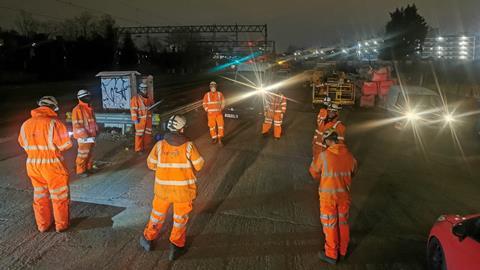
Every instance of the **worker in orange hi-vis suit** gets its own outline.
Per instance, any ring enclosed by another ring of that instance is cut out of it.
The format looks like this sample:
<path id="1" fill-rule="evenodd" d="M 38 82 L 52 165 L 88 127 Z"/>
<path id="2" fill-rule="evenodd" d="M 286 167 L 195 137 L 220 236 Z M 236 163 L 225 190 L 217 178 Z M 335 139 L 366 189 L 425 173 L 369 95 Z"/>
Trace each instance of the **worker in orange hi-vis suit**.
<path id="1" fill-rule="evenodd" d="M 210 134 L 212 139 L 212 144 L 218 143 L 222 146 L 222 139 L 224 136 L 224 120 L 222 112 L 225 106 L 225 100 L 223 94 L 217 90 L 217 86 L 216 82 L 212 81 L 209 86 L 211 90 L 205 94 L 203 100 L 203 109 L 207 112 L 208 120 L 208 126 L 210 130 Z"/>
<path id="2" fill-rule="evenodd" d="M 318 124 L 313 140 L 313 159 L 315 159 L 320 153 L 326 149 L 326 145 L 323 142 L 323 137 L 324 131 L 331 128 L 335 129 L 340 143 L 345 143 L 345 136 L 346 128 L 344 124 L 339 120 L 339 110 L 342 108 L 335 104 L 330 104 L 327 110 L 327 117 L 322 121 Z"/>
<path id="3" fill-rule="evenodd" d="M 152 141 L 152 112 L 147 109 L 153 104 L 153 100 L 148 97 L 147 85 L 142 82 L 139 86 L 138 94 L 132 98 L 130 104 L 131 118 L 135 125 L 135 152 L 142 154 L 150 145 Z"/>
<path id="4" fill-rule="evenodd" d="M 350 238 L 350 234 L 348 220 L 351 198 L 350 192 L 351 188 L 352 177 L 356 170 L 357 164 L 355 159 L 344 144 L 340 143 L 336 132 L 333 128 L 326 131 L 324 135 L 324 142 L 328 148 L 320 154 L 318 159 L 314 160 L 311 165 L 309 170 L 314 179 L 319 180 L 320 219 L 325 237 L 325 251 L 320 253 L 319 256 L 322 261 L 332 264 L 336 264 L 339 255 L 343 257 L 347 256 L 347 251 Z"/>
<path id="5" fill-rule="evenodd" d="M 95 139 L 98 129 L 93 108 L 90 104 L 91 100 L 91 93 L 88 91 L 83 89 L 78 91 L 77 96 L 78 100 L 78 104 L 72 111 L 72 115 L 73 135 L 76 140 L 77 138 L 78 146 L 78 151 L 76 159 L 76 174 L 81 177 L 86 177 L 93 172 L 93 149 L 95 145 Z"/>
<path id="6" fill-rule="evenodd" d="M 40 232 L 45 232 L 52 226 L 52 205 L 56 232 L 60 232 L 66 230 L 69 225 L 69 176 L 67 168 L 64 163 L 62 153 L 72 147 L 72 144 L 66 127 L 58 118 L 56 111 L 58 111 L 58 102 L 53 96 L 45 96 L 40 99 L 38 103 L 39 107 L 31 111 L 31 118 L 24 122 L 21 128 L 18 141 L 27 154 L 26 167 L 28 176 L 31 180 L 34 189 L 33 208 L 37 227 Z"/>
<path id="7" fill-rule="evenodd" d="M 194 171 L 198 171 L 202 169 L 204 161 L 194 144 L 183 135 L 186 122 L 185 116 L 175 115 L 168 120 L 167 127 L 170 132 L 165 135 L 163 140 L 156 143 L 147 160 L 147 164 L 150 169 L 155 171 L 155 181 L 153 205 L 149 221 L 140 240 L 140 245 L 147 251 L 152 250 L 152 241 L 157 238 L 164 222 L 170 205 L 173 204 L 173 227 L 170 236 L 171 245 L 169 259 L 174 260 L 180 256 L 185 252 L 186 232 L 189 214 L 192 210 L 192 202 L 196 196 L 196 177 Z"/>
<path id="8" fill-rule="evenodd" d="M 271 128 L 273 122 L 274 130 L 274 138 L 279 141 L 282 131 L 282 126 L 284 114 L 286 113 L 287 99 L 283 94 L 279 94 L 266 92 L 264 102 L 264 115 L 265 119 L 262 128 L 262 133 L 266 138 Z"/>
<path id="9" fill-rule="evenodd" d="M 317 156 L 322 150 L 322 148 L 321 143 L 317 144 L 315 143 L 319 137 L 319 135 L 321 139 L 323 131 L 325 127 L 324 124 L 328 116 L 328 109 L 331 105 L 331 98 L 329 97 L 325 97 L 322 103 L 318 114 L 316 124 L 317 122 L 317 127 L 316 127 L 312 142 L 312 149 L 313 157 Z"/>

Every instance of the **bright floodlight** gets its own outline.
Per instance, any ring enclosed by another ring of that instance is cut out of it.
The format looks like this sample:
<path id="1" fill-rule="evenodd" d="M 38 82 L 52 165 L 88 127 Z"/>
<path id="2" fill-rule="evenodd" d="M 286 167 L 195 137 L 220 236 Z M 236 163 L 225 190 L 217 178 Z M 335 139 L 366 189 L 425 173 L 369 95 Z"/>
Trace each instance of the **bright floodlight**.
<path id="1" fill-rule="evenodd" d="M 450 123 L 456 120 L 455 119 L 453 116 L 454 115 L 449 114 L 445 114 L 447 115 L 444 115 L 444 120 L 448 123 Z"/>
<path id="2" fill-rule="evenodd" d="M 343 53 L 347 53 L 347 50 L 343 49 L 342 51 Z"/>
<path id="3" fill-rule="evenodd" d="M 419 119 L 420 117 L 415 112 L 411 111 L 410 111 L 406 113 L 406 116 L 409 121 L 414 121 Z"/>

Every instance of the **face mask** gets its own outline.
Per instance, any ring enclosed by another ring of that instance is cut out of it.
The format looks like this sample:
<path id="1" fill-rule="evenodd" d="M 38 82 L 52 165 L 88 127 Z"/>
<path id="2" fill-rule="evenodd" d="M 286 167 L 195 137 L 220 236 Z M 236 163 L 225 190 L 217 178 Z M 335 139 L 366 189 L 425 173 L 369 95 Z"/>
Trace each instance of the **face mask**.
<path id="1" fill-rule="evenodd" d="M 210 87 L 210 89 L 212 92 L 216 92 L 216 87 Z"/>
<path id="2" fill-rule="evenodd" d="M 90 96 L 87 96 L 80 98 L 81 101 L 85 103 L 90 103 L 91 99 L 91 97 Z"/>

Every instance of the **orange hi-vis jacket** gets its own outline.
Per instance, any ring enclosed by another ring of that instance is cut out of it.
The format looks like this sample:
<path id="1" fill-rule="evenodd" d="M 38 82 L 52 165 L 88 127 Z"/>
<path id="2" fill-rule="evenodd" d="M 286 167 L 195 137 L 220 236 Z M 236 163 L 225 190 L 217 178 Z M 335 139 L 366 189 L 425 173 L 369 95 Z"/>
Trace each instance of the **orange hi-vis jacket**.
<path id="1" fill-rule="evenodd" d="M 150 169 L 155 171 L 155 186 L 154 191 L 156 198 L 164 201 L 176 203 L 189 202 L 196 198 L 196 177 L 193 169 L 197 171 L 201 170 L 204 164 L 204 160 L 192 142 L 188 141 L 179 146 L 170 145 L 165 139 L 156 143 L 147 160 L 147 164 Z"/>
<path id="2" fill-rule="evenodd" d="M 57 114 L 51 109 L 47 107 L 40 107 L 31 111 L 32 118 L 29 119 L 22 125 L 18 141 L 21 147 L 23 147 L 27 154 L 27 171 L 36 173 L 40 167 L 46 169 L 54 174 L 56 170 L 58 173 L 68 175 L 68 171 L 66 167 L 63 163 L 63 155 L 60 153 L 67 150 L 72 147 L 72 144 L 66 126 L 59 120 Z"/>
<path id="3" fill-rule="evenodd" d="M 225 106 L 225 101 L 224 97 L 222 93 L 218 91 L 214 92 L 210 91 L 204 95 L 203 102 L 203 107 L 208 114 L 216 114 L 221 113 Z"/>
<path id="4" fill-rule="evenodd" d="M 314 139 L 314 144 L 315 144 L 319 147 L 321 147 L 326 148 L 326 147 L 323 143 L 323 136 L 325 131 L 332 128 L 336 130 L 340 143 L 344 143 L 345 139 L 345 135 L 346 129 L 345 125 L 340 121 L 337 118 L 333 120 L 328 122 L 324 121 L 326 120 L 321 121 L 317 128 L 315 132 Z"/>
<path id="5" fill-rule="evenodd" d="M 352 174 L 356 171 L 357 163 L 352 154 L 350 153 L 345 144 L 336 144 L 327 148 L 327 150 L 321 153 L 318 159 L 314 160 L 311 165 L 309 170 L 314 179 L 320 179 L 319 191 L 320 199 L 321 200 L 350 201 L 350 190 L 352 178 Z"/>
<path id="6" fill-rule="evenodd" d="M 283 114 L 286 112 L 286 108 L 287 102 L 286 97 L 282 94 L 280 95 L 268 95 L 266 99 L 265 100 L 265 110 L 269 115 L 278 114 Z"/>
<path id="7" fill-rule="evenodd" d="M 327 109 L 321 108 L 317 117 L 317 126 L 319 126 L 323 120 L 324 122 L 326 118 L 327 118 L 328 114 L 328 113 Z"/>
<path id="8" fill-rule="evenodd" d="M 90 137 L 94 137 L 97 135 L 98 129 L 93 108 L 90 105 L 79 100 L 79 104 L 73 109 L 72 114 L 73 135 L 75 139 L 85 138 Z"/>
<path id="9" fill-rule="evenodd" d="M 137 95 L 131 98 L 130 105 L 131 117 L 132 121 L 136 122 L 143 119 L 152 118 L 152 112 L 148 110 L 149 106 L 153 105 L 153 101 L 140 95 Z"/>

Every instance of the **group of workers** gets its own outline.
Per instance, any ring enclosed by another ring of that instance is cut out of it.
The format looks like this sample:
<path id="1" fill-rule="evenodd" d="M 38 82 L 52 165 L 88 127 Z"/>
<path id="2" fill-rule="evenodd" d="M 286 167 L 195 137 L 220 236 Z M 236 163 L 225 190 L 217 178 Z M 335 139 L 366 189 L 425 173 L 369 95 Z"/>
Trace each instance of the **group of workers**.
<path id="1" fill-rule="evenodd" d="M 33 208 L 37 227 L 40 232 L 44 232 L 50 229 L 53 223 L 56 231 L 60 232 L 69 228 L 69 173 L 62 154 L 73 146 L 67 126 L 58 118 L 59 104 L 56 98 L 52 96 L 44 96 L 38 102 L 39 107 L 31 111 L 31 117 L 21 125 L 18 141 L 27 154 L 26 166 L 28 175 L 31 180 L 34 189 Z M 78 105 L 73 108 L 71 115 L 73 138 L 77 140 L 78 148 L 75 162 L 76 166 L 75 170 L 78 177 L 86 177 L 95 172 L 93 157 L 93 151 L 99 130 L 91 103 L 92 97 L 91 93 L 84 89 L 77 91 Z M 152 117 L 147 106 L 151 105 L 151 101 L 147 95 L 147 85 L 142 83 L 139 88 L 138 95 L 133 97 L 131 101 L 131 109 L 132 119 L 135 124 L 135 150 L 140 153 L 146 149 L 151 141 L 152 127 Z"/>
<path id="2" fill-rule="evenodd" d="M 171 245 L 169 259 L 173 261 L 185 252 L 186 232 L 189 214 L 192 210 L 192 203 L 196 196 L 196 179 L 195 172 L 201 170 L 205 162 L 193 142 L 184 135 L 187 120 L 183 115 L 173 115 L 168 119 L 167 126 L 168 131 L 161 140 L 154 145 L 147 158 L 147 167 L 155 172 L 154 198 L 150 215 L 139 244 L 147 251 L 152 250 L 152 242 L 158 237 L 166 218 L 169 207 L 173 204 L 173 227 L 170 234 Z M 33 207 L 38 230 L 43 233 L 51 228 L 53 220 L 57 232 L 65 231 L 69 226 L 69 172 L 63 160 L 63 152 L 73 147 L 67 127 L 59 120 L 57 113 L 59 108 L 57 100 L 51 96 L 44 96 L 38 102 L 39 107 L 31 111 L 32 117 L 23 123 L 18 140 L 27 154 L 27 173 L 31 180 L 34 190 Z M 338 256 L 346 256 L 349 237 L 348 216 L 351 199 L 350 194 L 351 179 L 356 169 L 356 161 L 347 149 L 344 138 L 345 127 L 339 119 L 339 107 L 326 98 L 317 119 L 317 126 L 313 140 L 313 160 L 309 170 L 313 178 L 319 180 L 320 218 L 325 236 L 325 253 L 320 253 L 320 259 L 329 263 L 336 263 Z M 98 128 L 92 106 L 90 92 L 82 89 L 77 93 L 78 103 L 72 112 L 73 137 L 78 141 L 78 151 L 76 161 L 76 174 L 84 178 L 94 170 L 92 153 Z M 154 102 L 148 95 L 147 85 L 142 83 L 139 87 L 138 95 L 132 97 L 130 105 L 131 117 L 135 127 L 135 151 L 140 154 L 149 149 L 152 139 L 152 114 L 149 108 Z M 203 97 L 203 107 L 207 114 L 208 122 L 212 143 L 223 145 L 224 131 L 223 109 L 225 108 L 225 99 L 214 81 L 209 84 L 210 91 Z M 282 93 L 264 93 L 264 121 L 261 132 L 265 137 L 273 127 L 274 138 L 278 140 L 281 136 L 283 119 L 286 112 L 287 99 Z"/>

